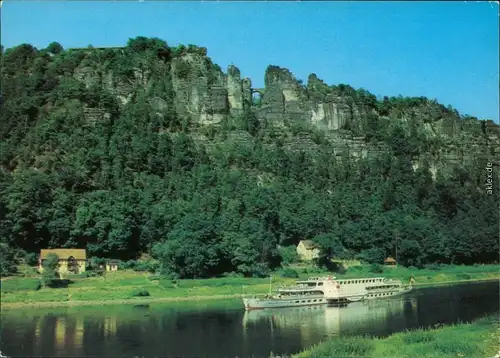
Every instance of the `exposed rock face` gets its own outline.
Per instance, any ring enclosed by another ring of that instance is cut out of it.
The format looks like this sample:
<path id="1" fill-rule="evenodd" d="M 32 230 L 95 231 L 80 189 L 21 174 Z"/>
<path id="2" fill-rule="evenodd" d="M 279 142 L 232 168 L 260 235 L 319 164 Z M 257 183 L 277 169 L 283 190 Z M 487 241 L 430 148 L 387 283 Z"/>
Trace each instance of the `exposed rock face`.
<path id="1" fill-rule="evenodd" d="M 229 113 L 228 92 L 223 74 L 219 71 L 214 70 L 204 56 L 189 53 L 177 58 L 173 59 L 170 73 L 174 92 L 174 101 L 178 115 L 182 118 L 186 117 L 190 117 L 193 122 L 204 124 L 218 123 L 224 119 Z"/>
<path id="2" fill-rule="evenodd" d="M 265 88 L 252 88 L 251 79 L 241 77 L 240 70 L 233 65 L 229 65 L 226 75 L 202 53 L 188 52 L 173 58 L 169 64 L 151 64 L 138 62 L 130 77 L 116 76 L 110 72 L 103 72 L 89 66 L 82 66 L 75 71 L 74 77 L 89 87 L 95 84 L 100 84 L 116 96 L 123 106 L 131 100 L 136 89 L 140 87 L 146 89 L 153 85 L 152 78 L 168 77 L 173 98 L 150 98 L 149 103 L 159 114 L 167 107 L 167 103 L 173 103 L 177 115 L 197 124 L 217 124 L 229 117 L 239 117 L 249 109 L 256 114 L 256 118 L 279 131 L 293 123 L 309 123 L 326 131 L 326 138 L 332 147 L 332 154 L 337 156 L 366 157 L 377 156 L 389 150 L 385 144 L 367 143 L 362 135 L 367 127 L 368 117 L 372 116 L 378 120 L 399 121 L 407 127 L 411 124 L 416 125 L 425 137 L 439 140 L 439 149 L 432 152 L 431 167 L 435 170 L 464 164 L 478 158 L 500 158 L 500 127 L 491 121 L 484 122 L 473 119 L 461 119 L 458 114 L 451 111 L 444 115 L 438 104 L 432 102 L 401 109 L 392 109 L 385 114 L 379 113 L 375 105 L 370 106 L 343 86 L 329 86 L 314 74 L 309 75 L 306 86 L 297 80 L 289 70 L 275 66 L 268 66 L 264 76 Z M 293 137 L 286 135 L 282 138 L 283 147 L 289 150 L 302 150 L 313 153 L 319 145 L 305 132 Z M 254 142 L 250 136 L 240 131 L 228 134 L 229 141 L 251 147 Z M 98 120 L 105 115 L 89 109 L 84 113 L 90 123 Z M 253 92 L 261 93 L 260 105 L 252 105 Z M 414 168 L 418 167 L 423 158 L 414 158 Z M 196 141 L 209 145 L 208 137 Z M 272 147 L 276 144 L 271 141 L 264 146 Z M 355 138 L 349 130 L 359 133 Z"/>
<path id="3" fill-rule="evenodd" d="M 263 90 L 262 103 L 261 107 L 257 113 L 258 118 L 265 121 L 269 124 L 277 126 L 282 126 L 288 121 L 304 121 L 308 120 L 308 108 L 307 97 L 304 89 L 289 70 L 280 68 L 275 66 L 269 66 L 265 74 L 265 87 Z"/>
<path id="4" fill-rule="evenodd" d="M 231 115 L 238 115 L 243 113 L 243 106 L 244 108 L 243 99 L 244 95 L 243 90 L 241 77 L 240 70 L 231 64 L 228 69 L 227 79 L 226 83 L 228 94 L 228 99 L 230 111 Z"/>

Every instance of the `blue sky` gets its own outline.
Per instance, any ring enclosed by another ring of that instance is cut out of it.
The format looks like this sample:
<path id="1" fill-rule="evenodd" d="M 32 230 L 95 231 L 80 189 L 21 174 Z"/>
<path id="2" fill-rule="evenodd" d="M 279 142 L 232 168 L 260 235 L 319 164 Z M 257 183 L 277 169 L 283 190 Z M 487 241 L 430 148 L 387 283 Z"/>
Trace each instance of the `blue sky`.
<path id="1" fill-rule="evenodd" d="M 251 78 L 255 87 L 262 87 L 265 68 L 270 64 L 288 68 L 299 78 L 305 81 L 309 73 L 315 73 L 329 84 L 345 83 L 357 88 L 362 87 L 377 95 L 424 96 L 437 99 L 445 105 L 450 104 L 462 113 L 499 121 L 499 55 L 498 3 L 490 2 L 257 2 L 130 2 L 7 1 L 2 4 L 1 41 L 5 48 L 28 42 L 39 48 L 46 47 L 51 41 L 57 41 L 65 47 L 106 46 L 122 46 L 132 37 L 141 36 L 158 37 L 173 45 L 190 43 L 207 47 L 209 56 L 224 69 L 232 63 L 239 67 L 243 75 Z"/>

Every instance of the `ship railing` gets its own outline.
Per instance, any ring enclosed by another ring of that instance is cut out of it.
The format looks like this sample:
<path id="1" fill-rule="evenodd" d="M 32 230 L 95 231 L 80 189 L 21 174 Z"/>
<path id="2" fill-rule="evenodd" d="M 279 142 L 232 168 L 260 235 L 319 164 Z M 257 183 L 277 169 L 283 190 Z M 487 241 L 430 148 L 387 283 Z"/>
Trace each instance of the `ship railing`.
<path id="1" fill-rule="evenodd" d="M 309 281 L 322 281 L 333 280 L 337 277 L 333 276 L 325 276 L 321 277 L 312 277 L 307 280 Z"/>
<path id="2" fill-rule="evenodd" d="M 291 286 L 283 286 L 279 288 L 282 289 L 291 290 L 296 289 L 312 289 L 316 288 L 316 286 L 302 285 L 295 285 Z"/>

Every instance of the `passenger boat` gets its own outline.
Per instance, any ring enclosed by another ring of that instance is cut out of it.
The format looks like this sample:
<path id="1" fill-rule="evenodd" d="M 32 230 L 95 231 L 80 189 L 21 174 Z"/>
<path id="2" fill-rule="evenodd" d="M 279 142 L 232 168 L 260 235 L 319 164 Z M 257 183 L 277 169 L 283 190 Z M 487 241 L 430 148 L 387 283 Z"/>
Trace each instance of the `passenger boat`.
<path id="1" fill-rule="evenodd" d="M 362 300 L 384 298 L 404 294 L 412 290 L 411 279 L 408 285 L 404 285 L 401 280 L 389 279 L 381 277 L 376 278 L 358 278 L 335 280 L 333 285 L 329 285 L 325 293 L 325 298 L 328 303 L 333 304 L 354 302 Z"/>
<path id="2" fill-rule="evenodd" d="M 329 286 L 334 284 L 334 277 L 314 277 L 301 281 L 297 281 L 295 285 L 283 288 L 279 288 L 274 295 L 271 292 L 271 281 L 270 284 L 270 293 L 264 298 L 243 298 L 243 302 L 246 310 L 269 308 L 276 308 L 318 305 L 327 303 L 325 296 L 325 291 Z"/>

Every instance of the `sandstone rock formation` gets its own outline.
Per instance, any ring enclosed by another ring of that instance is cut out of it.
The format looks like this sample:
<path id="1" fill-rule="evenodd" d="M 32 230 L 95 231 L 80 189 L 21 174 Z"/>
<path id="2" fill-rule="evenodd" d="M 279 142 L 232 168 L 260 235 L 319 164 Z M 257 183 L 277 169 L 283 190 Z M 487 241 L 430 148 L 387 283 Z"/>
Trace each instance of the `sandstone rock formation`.
<path id="1" fill-rule="evenodd" d="M 264 75 L 265 88 L 252 88 L 251 79 L 241 77 L 240 69 L 231 64 L 225 73 L 206 56 L 206 51 L 189 51 L 172 59 L 169 66 L 161 69 L 161 75 L 170 79 L 175 110 L 179 118 L 184 118 L 196 125 L 208 125 L 219 124 L 228 119 L 241 117 L 248 111 L 253 112 L 258 120 L 280 131 L 298 124 L 310 125 L 324 131 L 326 140 L 330 143 L 334 156 L 373 157 L 389 150 L 385 143 L 366 142 L 364 135 L 370 120 L 398 121 L 409 130 L 411 125 L 417 125 L 423 136 L 436 139 L 440 144 L 439 150 L 432 154 L 434 166 L 441 168 L 446 165 L 458 166 L 482 156 L 495 157 L 500 156 L 500 127 L 492 122 L 460 117 L 457 113 L 449 111 L 445 115 L 437 102 L 425 101 L 410 108 L 392 109 L 386 114 L 379 112 L 377 106 L 363 99 L 349 86 L 329 86 L 314 74 L 309 75 L 305 86 L 289 70 L 276 66 L 269 66 Z M 113 92 L 123 106 L 130 101 L 136 89 L 151 86 L 151 78 L 154 71 L 149 70 L 147 62 L 134 68 L 132 78 L 125 79 L 108 72 L 101 73 L 94 68 L 87 66 L 78 68 L 74 77 L 88 86 L 99 83 Z M 285 149 L 314 152 L 318 146 L 307 133 L 299 133 L 294 139 L 283 133 Z M 229 137 L 232 142 L 250 145 L 254 142 L 247 135 L 232 133 Z M 159 113 L 166 107 L 167 98 L 151 98 L 149 102 Z M 252 95 L 257 92 L 261 95 L 260 105 L 252 104 Z M 95 121 L 96 115 L 87 109 L 86 115 L 90 121 Z M 415 158 L 414 167 L 418 167 L 421 159 Z M 202 141 L 208 146 L 210 141 L 206 138 Z"/>

